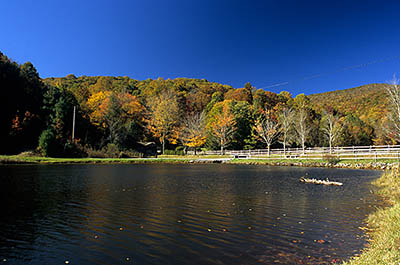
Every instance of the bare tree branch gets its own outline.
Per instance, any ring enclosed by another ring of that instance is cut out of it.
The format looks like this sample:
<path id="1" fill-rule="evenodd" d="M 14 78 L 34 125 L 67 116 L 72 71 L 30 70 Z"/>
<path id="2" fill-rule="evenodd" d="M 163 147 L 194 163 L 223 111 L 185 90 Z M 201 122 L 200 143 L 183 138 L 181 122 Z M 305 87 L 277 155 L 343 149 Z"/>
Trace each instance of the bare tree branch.
<path id="1" fill-rule="evenodd" d="M 331 154 L 332 152 L 332 146 L 334 146 L 337 142 L 342 131 L 342 128 L 338 117 L 329 112 L 325 111 L 322 119 L 323 121 L 322 131 L 327 138 L 329 143 L 329 148 Z"/>
<path id="2" fill-rule="evenodd" d="M 281 134 L 281 143 L 283 144 L 284 154 L 285 156 L 286 154 L 286 148 L 292 140 L 293 139 L 293 135 L 291 133 L 293 128 L 293 124 L 295 119 L 295 114 L 292 108 L 286 107 L 284 107 L 280 112 L 278 116 L 278 120 L 280 128 Z"/>
<path id="3" fill-rule="evenodd" d="M 267 144 L 268 151 L 268 155 L 270 155 L 270 148 L 272 144 L 277 138 L 279 134 L 279 124 L 277 119 L 273 115 L 272 111 L 270 110 L 265 110 L 261 116 L 256 120 L 255 124 L 254 129 L 257 134 L 262 141 Z"/>
<path id="4" fill-rule="evenodd" d="M 183 127 L 180 133 L 180 139 L 185 146 L 194 148 L 195 153 L 196 155 L 197 148 L 201 146 L 205 143 L 206 139 L 206 133 L 205 129 L 206 125 L 205 120 L 205 116 L 204 112 L 187 115 L 183 121 Z"/>
<path id="5" fill-rule="evenodd" d="M 297 135 L 296 139 L 298 144 L 301 144 L 303 154 L 305 154 L 305 144 L 309 135 L 311 129 L 309 125 L 308 124 L 308 120 L 309 116 L 308 112 L 306 108 L 301 108 L 300 110 L 299 108 L 295 121 L 295 129 L 297 133 Z"/>

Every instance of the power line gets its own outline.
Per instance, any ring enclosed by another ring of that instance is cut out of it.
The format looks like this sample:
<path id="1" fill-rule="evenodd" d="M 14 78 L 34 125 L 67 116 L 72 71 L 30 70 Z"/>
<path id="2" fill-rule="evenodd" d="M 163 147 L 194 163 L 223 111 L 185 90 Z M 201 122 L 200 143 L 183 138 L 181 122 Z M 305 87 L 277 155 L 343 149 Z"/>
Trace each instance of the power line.
<path id="1" fill-rule="evenodd" d="M 75 126 L 76 110 L 76 106 L 74 106 L 73 109 L 73 124 L 72 135 L 72 139 L 74 142 L 75 134 Z"/>
<path id="2" fill-rule="evenodd" d="M 397 59 L 400 59 L 400 55 L 396 55 L 398 56 L 393 56 L 388 58 L 377 60 L 371 61 L 366 63 L 355 65 L 353 65 L 342 68 L 332 71 L 329 72 L 312 75 L 306 76 L 288 81 L 274 84 L 267 86 L 259 88 L 261 89 L 265 89 L 286 85 L 299 81 L 304 81 L 314 79 L 319 77 L 338 73 L 346 71 L 364 67 L 375 64 L 390 61 Z"/>

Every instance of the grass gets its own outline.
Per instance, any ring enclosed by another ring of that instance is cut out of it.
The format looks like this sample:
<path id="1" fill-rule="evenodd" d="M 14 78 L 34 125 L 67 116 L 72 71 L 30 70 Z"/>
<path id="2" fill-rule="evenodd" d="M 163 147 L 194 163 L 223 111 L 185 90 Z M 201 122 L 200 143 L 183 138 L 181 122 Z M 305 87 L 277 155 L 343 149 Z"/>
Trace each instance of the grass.
<path id="1" fill-rule="evenodd" d="M 364 163 L 362 164 L 375 163 L 397 163 L 400 162 L 396 159 L 376 159 L 378 160 L 372 159 L 362 159 L 358 160 L 350 159 L 342 159 L 338 162 L 341 163 L 353 164 L 357 164 Z"/>
<path id="2" fill-rule="evenodd" d="M 283 165 L 293 164 L 297 163 L 298 164 L 300 163 L 304 165 L 318 165 L 327 163 L 336 164 L 341 163 L 349 165 L 353 165 L 360 164 L 364 165 L 378 163 L 393 164 L 398 162 L 397 160 L 389 159 L 380 159 L 376 161 L 373 159 L 364 159 L 360 160 L 346 159 L 332 161 L 327 159 L 261 159 L 263 158 L 257 159 L 253 159 L 250 158 L 246 159 L 231 159 L 228 163 L 246 164 L 244 163 L 275 165 L 279 163 Z"/>
<path id="3" fill-rule="evenodd" d="M 228 155 L 183 155 L 185 156 L 179 155 L 158 155 L 158 158 L 162 158 L 177 159 L 214 159 L 229 158 L 232 156 Z"/>
<path id="4" fill-rule="evenodd" d="M 92 163 L 95 164 L 99 163 L 108 164 L 119 164 L 124 163 L 128 164 L 139 163 L 188 163 L 193 161 L 191 160 L 202 159 L 213 159 L 230 158 L 231 156 L 227 155 L 223 156 L 219 155 L 189 155 L 185 156 L 173 155 L 161 155 L 156 158 L 87 158 L 55 158 L 35 156 L 17 155 L 10 156 L 0 155 L 0 164 L 80 164 L 88 164 Z M 305 159 L 265 159 L 259 158 L 255 159 L 249 158 L 247 159 L 233 159 L 225 162 L 227 163 L 242 164 L 253 164 L 276 165 L 279 163 L 281 165 L 296 165 L 300 164 L 304 166 L 320 166 L 323 164 L 331 162 L 331 164 L 342 163 L 349 165 L 356 164 L 360 164 L 365 165 L 377 162 L 373 159 L 369 160 L 348 160 L 332 161 L 325 159 L 315 159 L 311 160 Z M 396 163 L 396 160 L 389 160 L 377 160 L 381 163 Z"/>
<path id="5" fill-rule="evenodd" d="M 247 164 L 245 163 L 265 164 L 269 164 L 273 165 L 277 163 L 288 164 L 298 163 L 307 164 L 325 163 L 328 161 L 320 159 L 316 160 L 298 159 L 261 159 L 263 158 L 257 159 L 253 159 L 249 158 L 247 159 L 233 159 L 228 162 L 228 163 Z"/>
<path id="6" fill-rule="evenodd" d="M 370 244 L 359 257 L 353 257 L 350 261 L 343 263 L 349 265 L 372 265 L 376 264 L 395 265 L 400 264 L 400 171 L 398 167 L 385 173 L 377 180 L 373 184 L 380 188 L 378 192 L 389 204 L 390 206 L 379 209 L 375 212 L 369 215 L 368 220 L 368 228 L 365 229 L 369 232 L 370 240 Z"/>
<path id="7" fill-rule="evenodd" d="M 16 155 L 14 156 L 0 156 L 0 164 L 127 164 L 160 163 L 188 163 L 191 159 L 166 158 L 151 158 L 147 159 L 143 158 L 57 158 L 45 157 L 33 156 L 29 157 Z"/>

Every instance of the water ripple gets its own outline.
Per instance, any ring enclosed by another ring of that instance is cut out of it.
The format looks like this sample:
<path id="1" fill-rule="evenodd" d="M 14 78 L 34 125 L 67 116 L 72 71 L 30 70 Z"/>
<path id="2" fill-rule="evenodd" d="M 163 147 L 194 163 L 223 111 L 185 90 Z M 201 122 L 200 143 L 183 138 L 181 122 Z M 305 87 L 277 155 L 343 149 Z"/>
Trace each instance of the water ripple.
<path id="1" fill-rule="evenodd" d="M 6 259 L 11 264 L 63 264 L 67 259 L 72 264 L 118 264 L 126 262 L 137 264 L 270 264 L 276 262 L 283 264 L 294 264 L 298 263 L 317 264 L 329 263 L 333 259 L 345 259 L 357 252 L 365 243 L 362 232 L 358 227 L 363 225 L 363 220 L 377 202 L 369 182 L 378 176 L 379 172 L 325 169 L 286 168 L 259 166 L 215 165 L 71 165 L 61 166 L 0 167 L 0 181 L 1 205 L 3 212 L 0 216 L 0 260 Z M 345 183 L 344 187 L 327 187 L 303 184 L 297 179 L 305 173 L 322 178 L 328 177 Z"/>

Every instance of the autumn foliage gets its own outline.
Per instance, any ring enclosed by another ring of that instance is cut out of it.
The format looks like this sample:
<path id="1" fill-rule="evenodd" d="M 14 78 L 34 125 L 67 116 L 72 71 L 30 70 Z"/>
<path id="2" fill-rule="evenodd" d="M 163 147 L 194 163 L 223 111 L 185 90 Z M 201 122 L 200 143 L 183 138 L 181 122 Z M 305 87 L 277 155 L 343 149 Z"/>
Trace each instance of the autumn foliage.
<path id="1" fill-rule="evenodd" d="M 236 123 L 235 118 L 230 109 L 231 101 L 223 101 L 225 102 L 218 103 L 214 106 L 210 113 L 210 119 L 208 127 L 209 127 L 210 131 L 216 138 L 218 140 L 221 151 L 223 154 L 227 145 L 229 144 L 236 129 Z"/>
<path id="2" fill-rule="evenodd" d="M 128 93 L 122 93 L 112 94 L 115 92 L 107 91 L 101 91 L 96 93 L 89 97 L 86 105 L 88 112 L 90 120 L 95 126 L 107 127 L 107 114 L 111 109 L 111 96 L 115 96 L 117 100 L 119 108 L 121 112 L 119 119 L 126 120 L 135 119 L 141 119 L 144 111 L 144 107 L 140 103 L 136 96 L 134 96 Z"/>
<path id="3" fill-rule="evenodd" d="M 53 78 L 41 79 L 37 71 L 31 63 L 17 64 L 4 55 L 0 53 L 0 85 L 5 93 L 0 100 L 2 130 L 0 131 L 1 153 L 16 153 L 37 148 L 46 155 L 63 156 L 84 155 L 97 150 L 114 150 L 112 154 L 131 153 L 154 142 L 161 150 L 181 148 L 197 151 L 201 148 L 217 150 L 267 148 L 295 146 L 297 147 L 318 146 L 390 144 L 397 143 L 399 135 L 389 125 L 391 120 L 386 84 L 374 84 L 356 88 L 306 96 L 302 94 L 294 97 L 285 90 L 278 94 L 253 87 L 249 82 L 241 88 L 236 88 L 203 79 L 193 79 L 189 78 L 136 80 L 128 77 L 92 76 L 77 77 L 72 74 L 62 78 Z M 72 139 L 72 119 L 74 106 L 76 110 L 76 122 L 75 139 Z"/>

